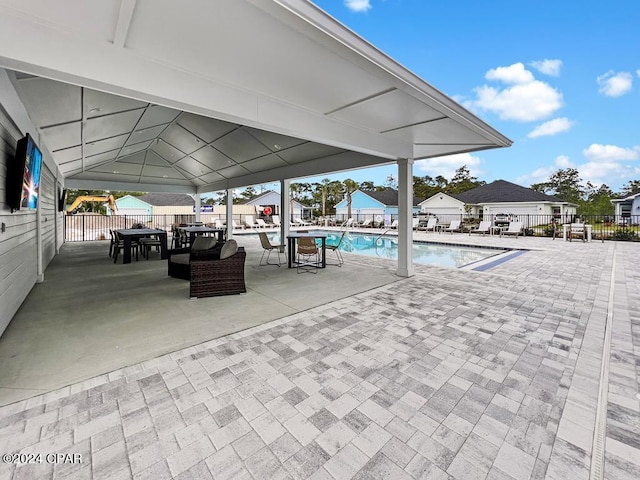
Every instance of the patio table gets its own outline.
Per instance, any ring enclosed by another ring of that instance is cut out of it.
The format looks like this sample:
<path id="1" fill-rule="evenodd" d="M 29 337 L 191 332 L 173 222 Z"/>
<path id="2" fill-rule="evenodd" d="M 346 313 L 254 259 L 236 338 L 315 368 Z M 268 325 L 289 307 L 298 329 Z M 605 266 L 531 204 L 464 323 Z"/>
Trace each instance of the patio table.
<path id="1" fill-rule="evenodd" d="M 321 239 L 321 243 L 322 259 L 320 268 L 326 268 L 326 243 L 327 233 L 315 232 L 292 232 L 287 236 L 288 246 L 288 268 L 291 268 L 295 262 L 295 255 L 297 239 L 302 238 L 306 238 Z"/>
<path id="2" fill-rule="evenodd" d="M 200 233 L 217 233 L 218 241 L 224 241 L 224 235 L 225 229 L 221 228 L 215 228 L 203 226 L 195 226 L 191 227 L 179 227 L 179 229 L 184 231 L 188 233 L 190 237 L 190 244 L 193 244 L 196 235 Z"/>
<path id="3" fill-rule="evenodd" d="M 123 229 L 115 230 L 123 239 L 124 244 L 123 259 L 123 264 L 131 263 L 131 241 L 135 238 L 139 238 L 151 235 L 154 235 L 158 237 L 160 241 L 160 249 L 161 259 L 168 259 L 167 242 L 167 233 L 165 230 L 144 228 L 145 229 Z"/>

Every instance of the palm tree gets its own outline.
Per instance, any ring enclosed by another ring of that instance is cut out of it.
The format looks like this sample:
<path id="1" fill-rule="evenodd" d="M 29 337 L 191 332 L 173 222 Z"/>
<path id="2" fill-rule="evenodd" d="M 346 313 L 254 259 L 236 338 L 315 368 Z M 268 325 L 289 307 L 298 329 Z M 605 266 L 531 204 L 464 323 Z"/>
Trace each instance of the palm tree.
<path id="1" fill-rule="evenodd" d="M 351 218 L 352 194 L 354 192 L 358 189 L 358 183 L 351 179 L 346 179 L 342 182 L 345 188 L 345 193 L 347 201 L 347 218 Z"/>

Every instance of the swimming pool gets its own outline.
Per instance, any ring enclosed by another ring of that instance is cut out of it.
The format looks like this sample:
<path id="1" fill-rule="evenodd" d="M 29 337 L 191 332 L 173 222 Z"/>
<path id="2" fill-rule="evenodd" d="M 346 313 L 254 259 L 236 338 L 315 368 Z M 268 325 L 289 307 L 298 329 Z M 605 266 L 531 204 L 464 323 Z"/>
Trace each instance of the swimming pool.
<path id="1" fill-rule="evenodd" d="M 413 261 L 417 264 L 453 267 L 460 267 L 506 252 L 501 249 L 472 247 L 413 241 Z M 344 252 L 365 256 L 383 258 L 391 260 L 397 260 L 398 252 L 397 238 L 392 236 L 384 236 L 356 233 L 347 233 L 339 249 Z M 338 243 L 341 233 L 332 231 L 327 233 L 327 245 L 334 245 Z M 271 242 L 279 242 L 280 238 L 279 232 L 268 232 L 267 234 Z M 256 233 L 238 235 L 256 238 Z"/>

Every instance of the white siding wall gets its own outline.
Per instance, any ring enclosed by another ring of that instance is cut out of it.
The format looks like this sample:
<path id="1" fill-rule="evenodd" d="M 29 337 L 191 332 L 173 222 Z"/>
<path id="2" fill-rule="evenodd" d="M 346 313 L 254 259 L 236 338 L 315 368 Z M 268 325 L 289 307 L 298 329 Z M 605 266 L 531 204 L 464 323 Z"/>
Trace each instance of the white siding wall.
<path id="1" fill-rule="evenodd" d="M 437 194 L 422 202 L 420 205 L 422 213 L 432 213 L 436 215 L 459 215 L 464 213 L 464 203 L 445 194 Z"/>
<path id="2" fill-rule="evenodd" d="M 55 224 L 57 213 L 57 199 L 56 201 L 57 191 L 54 174 L 43 164 L 41 172 L 39 199 L 39 207 L 41 211 L 42 254 L 43 258 L 42 267 L 44 271 L 56 254 L 56 247 L 55 242 L 56 228 Z"/>
<path id="3" fill-rule="evenodd" d="M 5 186 L 7 164 L 14 159 L 16 142 L 21 137 L 20 133 L 4 115 L 0 108 L 0 222 L 5 224 L 6 228 L 4 233 L 0 232 L 0 334 L 3 332 L 36 282 L 37 272 L 36 210 L 21 210 L 12 214 L 6 205 Z"/>

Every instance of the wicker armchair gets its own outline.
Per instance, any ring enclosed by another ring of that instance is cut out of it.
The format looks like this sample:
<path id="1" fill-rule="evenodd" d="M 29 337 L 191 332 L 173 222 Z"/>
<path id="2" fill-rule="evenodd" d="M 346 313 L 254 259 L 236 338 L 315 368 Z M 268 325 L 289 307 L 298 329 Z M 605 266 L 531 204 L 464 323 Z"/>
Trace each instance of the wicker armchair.
<path id="1" fill-rule="evenodd" d="M 245 251 L 243 247 L 239 247 L 236 253 L 225 259 L 204 259 L 201 257 L 190 260 L 190 297 L 206 297 L 246 293 L 246 289 L 244 277 L 244 267 L 246 255 Z"/>

